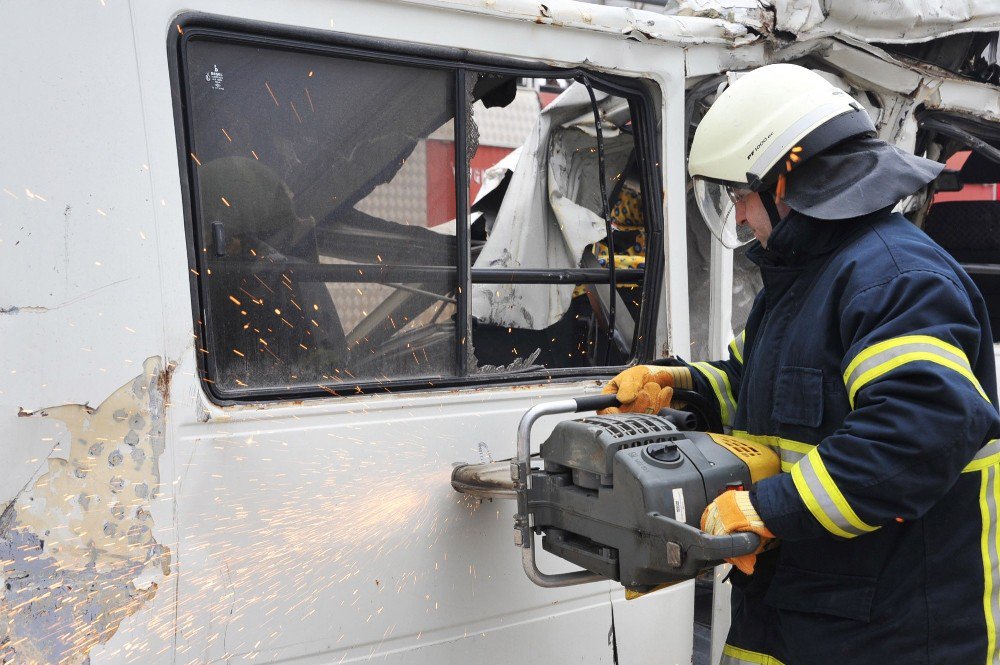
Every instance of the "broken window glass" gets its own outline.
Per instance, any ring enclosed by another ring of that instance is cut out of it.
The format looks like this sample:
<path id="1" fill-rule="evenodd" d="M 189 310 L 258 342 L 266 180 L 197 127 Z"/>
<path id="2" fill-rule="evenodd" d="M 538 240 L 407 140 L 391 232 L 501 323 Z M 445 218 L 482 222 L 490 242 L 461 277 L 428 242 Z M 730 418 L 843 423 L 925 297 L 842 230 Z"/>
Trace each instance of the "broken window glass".
<path id="1" fill-rule="evenodd" d="M 615 322 L 610 321 L 612 299 L 608 285 L 574 283 L 532 284 L 526 276 L 532 271 L 586 269 L 607 273 L 609 261 L 608 225 L 601 196 L 608 196 L 616 269 L 645 270 L 647 234 L 630 107 L 627 99 L 597 91 L 595 97 L 603 135 L 599 153 L 594 110 L 586 85 L 569 79 L 500 79 L 483 74 L 475 89 L 490 91 L 473 106 L 480 144 L 469 165 L 473 247 L 472 336 L 478 367 L 503 367 L 536 353 L 534 363 L 550 369 L 624 363 L 630 357 L 642 293 L 642 282 L 619 280 L 614 306 Z M 512 270 L 508 282 L 478 283 L 477 270 Z M 606 182 L 602 192 L 598 157 L 604 158 Z"/>

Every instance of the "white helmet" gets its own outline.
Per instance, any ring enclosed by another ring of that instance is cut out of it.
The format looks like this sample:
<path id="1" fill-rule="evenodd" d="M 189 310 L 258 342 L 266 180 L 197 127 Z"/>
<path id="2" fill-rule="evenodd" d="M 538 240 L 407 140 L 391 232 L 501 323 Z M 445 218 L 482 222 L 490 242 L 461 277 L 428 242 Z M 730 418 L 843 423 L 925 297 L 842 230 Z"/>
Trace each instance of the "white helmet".
<path id="1" fill-rule="evenodd" d="M 735 225 L 734 201 L 745 191 L 763 192 L 777 186 L 779 198 L 783 192 L 784 174 L 805 160 L 852 137 L 875 134 L 874 124 L 863 107 L 848 94 L 811 70 L 793 64 L 772 64 L 754 70 L 739 78 L 718 97 L 699 124 L 692 142 L 688 163 L 697 204 L 712 233 L 728 247 L 735 248 L 753 239 L 751 229 Z"/>

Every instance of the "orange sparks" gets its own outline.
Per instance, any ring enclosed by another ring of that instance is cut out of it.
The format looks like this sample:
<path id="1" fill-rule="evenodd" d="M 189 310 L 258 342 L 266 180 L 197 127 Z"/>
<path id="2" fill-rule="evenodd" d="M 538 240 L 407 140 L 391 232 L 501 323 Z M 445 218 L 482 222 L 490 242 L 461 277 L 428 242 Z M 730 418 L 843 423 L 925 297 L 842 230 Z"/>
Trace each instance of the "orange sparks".
<path id="1" fill-rule="evenodd" d="M 223 133 L 229 142 L 233 142 L 231 137 L 227 132 L 225 128 L 221 128 L 222 133 Z"/>
<path id="2" fill-rule="evenodd" d="M 280 107 L 280 104 L 267 81 L 265 81 L 265 86 L 277 107 Z"/>
<path id="3" fill-rule="evenodd" d="M 309 104 L 311 112 L 315 112 L 315 108 L 309 91 L 308 88 L 304 89 L 306 97 Z"/>
<path id="4" fill-rule="evenodd" d="M 290 105 L 292 109 L 295 116 L 300 124 L 302 123 L 302 119 L 295 106 L 294 101 L 290 101 Z"/>
<path id="5" fill-rule="evenodd" d="M 251 153 L 254 158 L 259 161 L 259 157 L 255 151 L 251 149 Z"/>
<path id="6" fill-rule="evenodd" d="M 241 306 L 241 301 L 238 300 L 238 299 L 231 295 L 229 295 L 229 299 L 235 304 L 238 306 Z"/>
<path id="7" fill-rule="evenodd" d="M 201 166 L 201 162 L 193 152 L 189 153 L 191 158 L 193 159 L 198 166 Z"/>
<path id="8" fill-rule="evenodd" d="M 221 201 L 227 206 L 225 207 L 231 207 L 231 205 L 225 197 L 220 197 Z"/>
<path id="9" fill-rule="evenodd" d="M 233 352 L 237 355 L 241 357 L 245 357 L 245 354 L 236 349 L 233 349 Z"/>

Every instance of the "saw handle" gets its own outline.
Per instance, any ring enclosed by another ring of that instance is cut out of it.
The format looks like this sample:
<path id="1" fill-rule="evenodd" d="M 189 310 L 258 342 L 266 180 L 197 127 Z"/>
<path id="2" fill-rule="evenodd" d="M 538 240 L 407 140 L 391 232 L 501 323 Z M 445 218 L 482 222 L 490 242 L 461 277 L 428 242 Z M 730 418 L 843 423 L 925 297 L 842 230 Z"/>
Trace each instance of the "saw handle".
<path id="1" fill-rule="evenodd" d="M 760 538 L 756 533 L 744 532 L 720 536 L 711 535 L 685 523 L 658 513 L 649 513 L 648 516 L 652 522 L 660 527 L 661 537 L 680 544 L 686 556 L 705 561 L 707 565 L 714 565 L 726 559 L 754 553 L 761 546 Z"/>
<path id="2" fill-rule="evenodd" d="M 607 408 L 621 406 L 615 394 L 597 394 L 574 398 L 573 400 L 576 404 L 576 412 L 597 411 Z"/>

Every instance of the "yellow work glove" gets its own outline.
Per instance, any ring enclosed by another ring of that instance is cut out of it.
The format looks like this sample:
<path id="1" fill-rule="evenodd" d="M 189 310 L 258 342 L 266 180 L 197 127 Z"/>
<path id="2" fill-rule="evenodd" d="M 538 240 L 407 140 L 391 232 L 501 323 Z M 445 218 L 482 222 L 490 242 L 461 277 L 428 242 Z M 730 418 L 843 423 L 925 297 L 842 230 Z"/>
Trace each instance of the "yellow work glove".
<path id="1" fill-rule="evenodd" d="M 603 394 L 615 394 L 621 406 L 601 410 L 599 414 L 628 413 L 632 412 L 643 413 L 657 413 L 661 408 L 669 407 L 674 387 L 690 389 L 693 384 L 689 368 L 683 367 L 670 367 L 638 365 L 621 372 L 602 389 Z"/>
<path id="2" fill-rule="evenodd" d="M 635 398 L 630 402 L 619 407 L 610 407 L 599 411 L 600 415 L 620 413 L 633 413 L 656 414 L 663 408 L 670 406 L 674 388 L 667 386 L 661 387 L 656 381 L 649 381 L 639 389 Z M 606 387 L 604 392 L 610 392 Z"/>
<path id="3" fill-rule="evenodd" d="M 761 544 L 754 553 L 726 559 L 746 575 L 753 574 L 757 555 L 774 540 L 775 536 L 765 525 L 750 501 L 749 492 L 730 490 L 725 492 L 708 505 L 701 518 L 701 530 L 713 535 L 725 535 L 741 532 L 753 532 L 761 538 Z"/>

